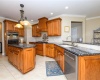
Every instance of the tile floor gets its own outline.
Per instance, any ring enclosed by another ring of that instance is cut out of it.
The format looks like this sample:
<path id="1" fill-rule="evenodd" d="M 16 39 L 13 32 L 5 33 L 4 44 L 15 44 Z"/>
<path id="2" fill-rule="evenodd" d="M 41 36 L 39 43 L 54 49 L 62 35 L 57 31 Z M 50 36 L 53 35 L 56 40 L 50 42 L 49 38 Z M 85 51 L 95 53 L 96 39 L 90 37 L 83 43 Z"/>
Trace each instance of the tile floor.
<path id="1" fill-rule="evenodd" d="M 54 59 L 48 57 L 44 57 L 37 55 L 36 58 L 36 63 L 35 68 L 31 71 L 25 74 L 23 74 L 14 67 L 8 62 L 8 60 L 7 56 L 4 56 L 0 55 L 0 80 L 67 80 L 64 75 L 56 76 L 51 76 L 47 77 L 46 74 L 46 70 L 45 61 L 54 61 Z"/>

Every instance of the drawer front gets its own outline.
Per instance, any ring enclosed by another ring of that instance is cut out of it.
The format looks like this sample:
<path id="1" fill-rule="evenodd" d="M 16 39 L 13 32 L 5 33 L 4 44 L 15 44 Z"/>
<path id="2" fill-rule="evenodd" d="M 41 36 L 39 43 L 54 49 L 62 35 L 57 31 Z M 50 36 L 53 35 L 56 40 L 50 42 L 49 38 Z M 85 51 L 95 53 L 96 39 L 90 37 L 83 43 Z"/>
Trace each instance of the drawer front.
<path id="1" fill-rule="evenodd" d="M 43 44 L 37 44 L 36 47 L 37 50 L 43 50 Z"/>
<path id="2" fill-rule="evenodd" d="M 58 46 L 57 47 L 56 46 L 57 50 L 64 54 L 64 48 L 62 48 Z"/>

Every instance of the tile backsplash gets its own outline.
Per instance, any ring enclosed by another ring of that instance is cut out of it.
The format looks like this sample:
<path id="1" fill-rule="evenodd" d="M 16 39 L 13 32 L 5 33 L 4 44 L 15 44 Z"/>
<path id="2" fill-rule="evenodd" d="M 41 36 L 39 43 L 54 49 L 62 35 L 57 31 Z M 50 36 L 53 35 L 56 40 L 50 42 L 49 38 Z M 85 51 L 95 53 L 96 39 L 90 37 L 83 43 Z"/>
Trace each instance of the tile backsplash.
<path id="1" fill-rule="evenodd" d="M 48 37 L 48 42 L 62 42 L 61 36 L 54 36 L 52 37 Z M 43 40 L 42 38 L 45 33 L 47 36 L 47 32 L 42 32 L 41 35 L 41 37 L 35 37 L 35 40 L 38 41 L 43 41 Z"/>

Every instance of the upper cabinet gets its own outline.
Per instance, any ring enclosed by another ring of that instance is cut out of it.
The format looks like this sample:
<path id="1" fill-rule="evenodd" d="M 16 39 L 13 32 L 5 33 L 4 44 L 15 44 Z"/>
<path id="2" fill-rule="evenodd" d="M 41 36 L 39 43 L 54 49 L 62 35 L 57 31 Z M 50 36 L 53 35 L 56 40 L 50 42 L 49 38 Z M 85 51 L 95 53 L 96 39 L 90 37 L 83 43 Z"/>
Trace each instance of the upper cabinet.
<path id="1" fill-rule="evenodd" d="M 39 29 L 38 24 L 34 24 L 33 26 L 32 24 L 32 36 L 35 37 L 40 37 L 41 36 L 40 27 Z"/>
<path id="2" fill-rule="evenodd" d="M 49 20 L 45 17 L 38 19 L 39 20 L 39 24 L 38 25 L 40 28 L 41 32 L 46 32 L 47 31 L 47 27 L 46 22 Z"/>
<path id="3" fill-rule="evenodd" d="M 5 30 L 8 31 L 15 31 L 15 27 L 14 27 L 17 23 L 18 22 L 8 21 L 10 20 L 6 20 L 4 21 L 5 25 Z"/>
<path id="4" fill-rule="evenodd" d="M 61 18 L 57 18 L 52 20 L 47 21 L 48 34 L 48 36 L 61 36 Z"/>
<path id="5" fill-rule="evenodd" d="M 13 31 L 14 33 L 14 31 L 19 33 L 19 36 L 22 37 L 24 36 L 24 28 L 17 28 L 14 26 L 18 23 L 13 21 L 7 20 L 4 21 L 5 29 L 5 34 L 7 30 L 8 31 Z"/>

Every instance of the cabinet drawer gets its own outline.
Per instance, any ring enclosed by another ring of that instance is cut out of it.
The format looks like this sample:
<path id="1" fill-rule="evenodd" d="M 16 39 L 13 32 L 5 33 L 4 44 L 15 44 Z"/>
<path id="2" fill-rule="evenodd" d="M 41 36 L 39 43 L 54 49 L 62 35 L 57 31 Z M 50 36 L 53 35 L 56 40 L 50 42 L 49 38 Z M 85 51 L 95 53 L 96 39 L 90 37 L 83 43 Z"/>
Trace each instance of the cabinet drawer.
<path id="1" fill-rule="evenodd" d="M 36 54 L 43 55 L 43 51 L 39 50 L 38 51 L 37 49 Z"/>
<path id="2" fill-rule="evenodd" d="M 59 51 L 64 54 L 64 49 L 58 46 L 56 46 L 56 49 Z"/>
<path id="3" fill-rule="evenodd" d="M 43 50 L 43 44 L 37 44 L 36 47 L 37 50 Z"/>
<path id="4" fill-rule="evenodd" d="M 53 49 L 54 48 L 54 44 L 47 44 L 46 47 L 49 47 Z"/>

